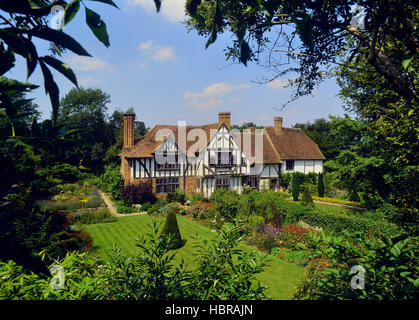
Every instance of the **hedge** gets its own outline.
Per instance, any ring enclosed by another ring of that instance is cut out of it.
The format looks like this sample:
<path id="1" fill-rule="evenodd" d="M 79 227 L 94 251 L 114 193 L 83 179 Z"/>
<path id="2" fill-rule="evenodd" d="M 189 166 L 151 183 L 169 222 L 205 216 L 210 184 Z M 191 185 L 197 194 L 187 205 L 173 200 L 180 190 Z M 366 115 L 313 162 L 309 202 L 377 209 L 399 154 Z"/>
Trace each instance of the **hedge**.
<path id="1" fill-rule="evenodd" d="M 296 223 L 301 220 L 313 226 L 317 226 L 333 232 L 340 233 L 344 230 L 347 230 L 352 232 L 363 231 L 367 233 L 371 233 L 377 237 L 387 236 L 392 237 L 403 233 L 403 230 L 398 226 L 396 224 L 381 220 L 374 220 L 369 218 L 361 217 L 358 215 L 349 215 L 337 213 L 328 213 L 316 212 L 315 208 L 311 209 L 294 203 L 292 206 L 288 206 L 286 214 L 286 223 Z"/>

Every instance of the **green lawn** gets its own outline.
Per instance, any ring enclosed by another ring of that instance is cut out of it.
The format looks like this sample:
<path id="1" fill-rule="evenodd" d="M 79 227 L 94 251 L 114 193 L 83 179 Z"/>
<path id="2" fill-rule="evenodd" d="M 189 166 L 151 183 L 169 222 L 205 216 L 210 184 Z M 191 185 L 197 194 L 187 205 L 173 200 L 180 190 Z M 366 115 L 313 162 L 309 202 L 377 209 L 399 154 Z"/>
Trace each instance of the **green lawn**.
<path id="1" fill-rule="evenodd" d="M 116 242 L 124 253 L 131 255 L 135 253 L 137 249 L 135 245 L 135 241 L 141 234 L 151 230 L 150 226 L 152 219 L 163 221 L 162 218 L 151 218 L 147 215 L 137 215 L 139 216 L 124 217 L 118 218 L 117 222 L 100 224 L 86 225 L 83 228 L 92 235 L 94 249 L 99 253 L 102 258 L 107 259 L 109 251 Z M 299 278 L 302 274 L 303 268 L 297 266 L 283 261 L 276 257 L 270 255 L 270 261 L 262 273 L 257 276 L 263 285 L 268 286 L 267 294 L 276 299 L 290 299 L 294 291 Z M 178 222 L 182 238 L 186 243 L 183 247 L 177 250 L 177 259 L 178 261 L 183 257 L 188 259 L 191 269 L 196 265 L 194 263 L 196 250 L 193 244 L 197 242 L 193 238 L 197 233 L 203 238 L 209 240 L 215 239 L 216 234 L 208 228 L 180 216 L 178 216 Z M 240 249 L 252 251 L 256 249 L 243 244 Z"/>

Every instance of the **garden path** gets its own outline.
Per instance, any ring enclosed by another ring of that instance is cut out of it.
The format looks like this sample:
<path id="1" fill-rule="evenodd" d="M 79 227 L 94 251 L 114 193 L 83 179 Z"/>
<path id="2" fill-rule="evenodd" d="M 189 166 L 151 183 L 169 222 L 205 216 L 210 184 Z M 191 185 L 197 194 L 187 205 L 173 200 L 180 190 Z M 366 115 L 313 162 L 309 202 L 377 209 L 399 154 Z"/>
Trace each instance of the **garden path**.
<path id="1" fill-rule="evenodd" d="M 140 215 L 147 214 L 147 212 L 136 212 L 128 214 L 122 214 L 118 213 L 116 208 L 114 204 L 108 195 L 100 190 L 99 189 L 99 193 L 105 204 L 111 214 L 112 215 L 116 217 L 122 217 Z"/>

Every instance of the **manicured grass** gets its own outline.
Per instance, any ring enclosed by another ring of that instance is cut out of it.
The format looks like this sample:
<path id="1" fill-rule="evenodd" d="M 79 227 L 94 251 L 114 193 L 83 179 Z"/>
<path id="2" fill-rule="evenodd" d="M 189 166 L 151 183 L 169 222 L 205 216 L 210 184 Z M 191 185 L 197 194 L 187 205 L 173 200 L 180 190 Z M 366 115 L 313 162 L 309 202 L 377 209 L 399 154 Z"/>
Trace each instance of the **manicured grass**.
<path id="1" fill-rule="evenodd" d="M 107 259 L 111 248 L 116 242 L 125 254 L 132 255 L 138 250 L 135 244 L 140 235 L 149 232 L 151 223 L 153 219 L 163 222 L 165 218 L 152 218 L 147 215 L 137 215 L 139 216 L 124 217 L 118 218 L 117 222 L 91 225 L 85 225 L 84 229 L 93 235 L 93 247 L 103 259 Z M 268 287 L 266 293 L 275 299 L 290 299 L 295 290 L 295 287 L 304 268 L 283 261 L 278 258 L 273 256 L 269 256 L 269 261 L 263 272 L 257 276 L 261 283 Z M 176 260 L 179 261 L 182 257 L 188 259 L 190 268 L 196 267 L 195 260 L 197 249 L 193 246 L 197 243 L 195 239 L 197 232 L 202 239 L 213 240 L 218 236 L 208 228 L 180 216 L 177 216 L 182 239 L 187 241 L 184 246 L 177 250 Z M 248 251 L 254 251 L 255 249 L 242 243 L 240 249 Z"/>

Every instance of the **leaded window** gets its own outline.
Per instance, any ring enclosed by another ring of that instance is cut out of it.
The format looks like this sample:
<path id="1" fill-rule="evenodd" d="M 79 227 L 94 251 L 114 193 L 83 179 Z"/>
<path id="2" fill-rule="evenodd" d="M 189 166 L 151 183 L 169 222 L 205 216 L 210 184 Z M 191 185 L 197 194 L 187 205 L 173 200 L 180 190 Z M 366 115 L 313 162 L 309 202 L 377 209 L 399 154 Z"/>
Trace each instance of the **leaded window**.
<path id="1" fill-rule="evenodd" d="M 216 179 L 216 189 L 222 188 L 225 189 L 229 190 L 230 186 L 230 177 L 228 176 L 217 176 Z"/>
<path id="2" fill-rule="evenodd" d="M 179 186 L 179 178 L 177 177 L 166 177 L 162 178 L 156 178 L 156 193 L 166 193 L 175 191 Z"/>

